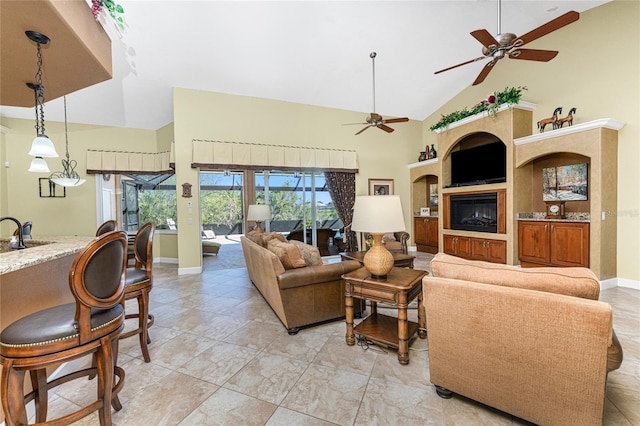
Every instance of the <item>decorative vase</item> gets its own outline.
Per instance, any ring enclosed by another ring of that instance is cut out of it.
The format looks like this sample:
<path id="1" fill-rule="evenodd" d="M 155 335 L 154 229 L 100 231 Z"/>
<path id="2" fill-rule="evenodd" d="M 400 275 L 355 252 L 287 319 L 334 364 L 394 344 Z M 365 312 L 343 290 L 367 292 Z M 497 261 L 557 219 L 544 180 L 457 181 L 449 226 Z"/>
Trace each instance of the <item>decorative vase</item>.
<path id="1" fill-rule="evenodd" d="M 437 152 L 434 147 L 434 144 L 431 144 L 431 147 L 429 151 L 429 157 L 430 159 L 437 158 Z"/>
<path id="2" fill-rule="evenodd" d="M 418 161 L 425 161 L 427 159 L 427 155 L 426 151 L 421 151 L 419 156 Z"/>

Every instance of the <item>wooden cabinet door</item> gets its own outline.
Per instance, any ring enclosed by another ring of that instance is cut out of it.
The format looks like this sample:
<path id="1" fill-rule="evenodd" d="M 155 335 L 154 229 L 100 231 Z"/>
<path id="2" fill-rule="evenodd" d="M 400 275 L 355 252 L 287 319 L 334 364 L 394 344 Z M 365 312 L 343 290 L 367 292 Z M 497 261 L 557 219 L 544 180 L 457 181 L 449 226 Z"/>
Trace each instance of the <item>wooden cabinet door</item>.
<path id="1" fill-rule="evenodd" d="M 427 225 L 425 222 L 426 219 L 421 217 L 414 217 L 414 233 L 415 231 L 414 239 L 417 244 L 428 244 L 427 233 Z"/>
<path id="2" fill-rule="evenodd" d="M 448 235 L 443 235 L 443 250 L 445 253 L 469 259 L 471 258 L 471 240 L 474 238 L 467 237 Z"/>
<path id="3" fill-rule="evenodd" d="M 477 260 L 481 260 L 483 261 L 487 259 L 486 252 L 486 240 L 478 238 L 471 238 L 470 243 L 470 259 Z"/>
<path id="4" fill-rule="evenodd" d="M 457 255 L 456 244 L 456 240 L 458 237 L 450 235 L 444 235 L 443 238 L 443 252 L 452 255 Z"/>
<path id="5" fill-rule="evenodd" d="M 467 259 L 471 258 L 471 242 L 472 238 L 468 237 L 456 237 L 456 255 L 460 257 L 467 258 Z"/>
<path id="6" fill-rule="evenodd" d="M 486 240 L 486 260 L 490 262 L 497 263 L 501 263 L 506 264 L 507 258 L 507 248 L 506 241 L 500 240 Z"/>
<path id="7" fill-rule="evenodd" d="M 506 241 L 500 240 L 485 239 L 475 238 L 471 238 L 470 244 L 471 254 L 470 259 L 486 261 L 496 263 L 506 263 Z"/>
<path id="8" fill-rule="evenodd" d="M 578 266 L 589 267 L 589 224 L 582 223 L 562 222 L 552 222 L 550 231 L 551 263 L 555 266 Z"/>
<path id="9" fill-rule="evenodd" d="M 426 226 L 426 240 L 429 245 L 437 248 L 439 244 L 439 235 L 438 218 L 428 218 Z"/>
<path id="10" fill-rule="evenodd" d="M 519 261 L 524 262 L 548 264 L 550 260 L 549 222 L 539 221 L 520 221 L 518 224 L 518 249 Z"/>

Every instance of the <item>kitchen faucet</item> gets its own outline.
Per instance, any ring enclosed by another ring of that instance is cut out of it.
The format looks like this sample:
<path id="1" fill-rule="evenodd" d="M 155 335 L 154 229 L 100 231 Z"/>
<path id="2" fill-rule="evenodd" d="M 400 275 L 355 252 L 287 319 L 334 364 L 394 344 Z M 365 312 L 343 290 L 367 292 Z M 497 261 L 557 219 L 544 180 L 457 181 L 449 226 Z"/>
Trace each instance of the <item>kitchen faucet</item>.
<path id="1" fill-rule="evenodd" d="M 5 217 L 0 218 L 0 222 L 4 221 L 5 220 L 11 220 L 17 224 L 18 228 L 18 244 L 17 249 L 24 249 L 26 248 L 24 244 L 23 235 L 23 229 L 22 225 L 16 218 L 7 216 Z"/>

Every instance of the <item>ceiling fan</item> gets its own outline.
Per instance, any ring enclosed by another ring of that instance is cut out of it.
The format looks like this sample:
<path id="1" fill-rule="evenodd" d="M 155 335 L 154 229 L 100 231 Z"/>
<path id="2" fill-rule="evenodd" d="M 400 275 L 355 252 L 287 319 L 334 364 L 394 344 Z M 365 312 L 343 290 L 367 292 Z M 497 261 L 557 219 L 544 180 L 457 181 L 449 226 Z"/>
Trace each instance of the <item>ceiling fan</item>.
<path id="1" fill-rule="evenodd" d="M 390 123 L 406 122 L 410 119 L 406 117 L 401 118 L 383 119 L 383 117 L 375 112 L 373 112 L 366 118 L 366 122 L 362 123 L 351 123 L 346 125 L 367 125 L 354 135 L 358 135 L 366 130 L 371 127 L 376 127 L 383 130 L 388 133 L 394 132 L 394 129 L 386 125 Z M 377 110 L 376 109 L 375 102 L 375 57 L 377 56 L 376 52 L 371 52 L 369 56 L 372 60 L 373 78 L 373 111 Z"/>
<path id="2" fill-rule="evenodd" d="M 519 37 L 512 33 L 501 33 L 501 0 L 497 0 L 498 9 L 497 16 L 498 20 L 497 33 L 495 39 L 486 29 L 474 30 L 470 34 L 483 45 L 483 56 L 434 72 L 437 74 L 471 63 L 488 58 L 491 58 L 474 81 L 472 85 L 480 84 L 487 76 L 497 62 L 505 57 L 515 59 L 547 62 L 554 58 L 559 52 L 550 50 L 528 49 L 521 48 L 526 44 L 578 20 L 580 14 L 575 11 L 568 12 L 550 21 Z"/>

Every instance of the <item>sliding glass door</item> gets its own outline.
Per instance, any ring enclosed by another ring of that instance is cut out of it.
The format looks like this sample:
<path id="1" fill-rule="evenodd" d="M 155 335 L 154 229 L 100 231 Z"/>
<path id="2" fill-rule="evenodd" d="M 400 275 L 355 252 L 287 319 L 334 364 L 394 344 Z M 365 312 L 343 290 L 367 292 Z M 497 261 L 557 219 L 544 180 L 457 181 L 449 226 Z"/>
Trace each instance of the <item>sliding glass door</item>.
<path id="1" fill-rule="evenodd" d="M 266 171 L 255 173 L 255 188 L 256 202 L 270 204 L 272 208 L 272 217 L 268 230 L 287 234 L 293 231 L 302 231 L 303 237 L 307 243 L 317 245 L 317 230 L 326 228 L 336 231 L 343 227 L 331 200 L 324 177 L 323 172 L 299 172 Z"/>

